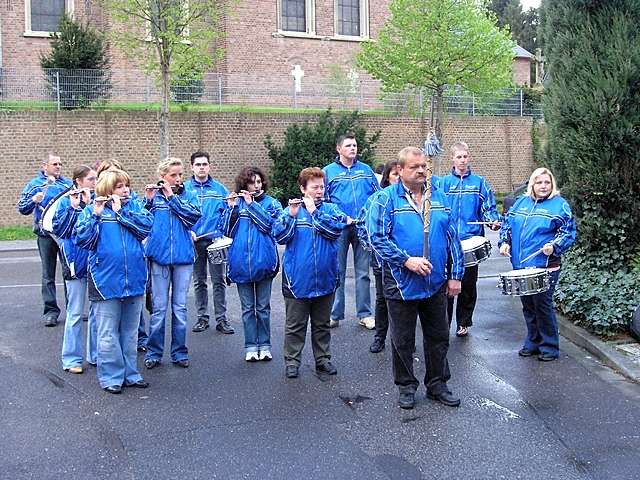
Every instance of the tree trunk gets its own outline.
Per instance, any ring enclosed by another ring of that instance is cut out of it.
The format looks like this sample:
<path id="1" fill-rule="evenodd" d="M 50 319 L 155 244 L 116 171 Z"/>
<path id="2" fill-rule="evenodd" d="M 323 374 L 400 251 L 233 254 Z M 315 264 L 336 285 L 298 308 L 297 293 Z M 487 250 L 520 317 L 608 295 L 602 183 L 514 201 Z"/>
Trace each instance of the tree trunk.
<path id="1" fill-rule="evenodd" d="M 169 67 L 168 63 L 163 63 L 161 67 L 162 71 L 162 95 L 160 112 L 159 117 L 160 150 L 160 159 L 166 159 L 169 155 L 169 110 L 170 88 L 170 80 Z"/>
<path id="2" fill-rule="evenodd" d="M 444 124 L 444 105 L 443 94 L 444 88 L 439 86 L 436 90 L 436 116 L 434 129 L 441 146 L 445 152 L 441 155 L 435 157 L 434 174 L 440 177 L 440 168 L 442 161 L 442 156 L 446 157 L 446 149 L 442 131 Z"/>

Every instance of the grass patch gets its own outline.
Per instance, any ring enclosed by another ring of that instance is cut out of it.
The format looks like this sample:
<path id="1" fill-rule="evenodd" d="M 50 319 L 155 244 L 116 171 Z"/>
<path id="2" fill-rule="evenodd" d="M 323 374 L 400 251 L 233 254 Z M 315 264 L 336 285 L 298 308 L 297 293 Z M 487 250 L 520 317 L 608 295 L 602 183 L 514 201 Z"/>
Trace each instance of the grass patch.
<path id="1" fill-rule="evenodd" d="M 0 241 L 25 240 L 35 240 L 36 236 L 33 232 L 31 226 L 5 226 L 0 228 Z"/>

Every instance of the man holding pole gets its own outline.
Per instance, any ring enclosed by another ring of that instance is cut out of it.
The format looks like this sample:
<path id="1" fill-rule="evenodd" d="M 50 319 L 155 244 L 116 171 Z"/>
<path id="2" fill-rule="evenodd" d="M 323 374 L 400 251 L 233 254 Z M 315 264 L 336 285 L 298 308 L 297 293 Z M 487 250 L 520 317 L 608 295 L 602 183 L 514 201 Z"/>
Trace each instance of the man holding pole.
<path id="1" fill-rule="evenodd" d="M 399 152 L 399 173 L 401 181 L 379 193 L 370 208 L 366 221 L 373 250 L 383 261 L 384 292 L 389 312 L 394 380 L 399 389 L 399 407 L 411 410 L 415 404 L 415 394 L 419 385 L 413 371 L 413 352 L 415 348 L 416 317 L 419 317 L 422 328 L 426 371 L 425 379 L 427 397 L 449 406 L 458 406 L 461 401 L 449 391 L 446 382 L 448 378 L 447 354 L 449 342 L 447 315 L 447 295 L 454 296 L 459 293 L 464 269 L 462 251 L 445 197 L 431 182 L 430 164 L 421 149 L 407 147 Z M 447 271 L 448 261 L 453 266 Z"/>

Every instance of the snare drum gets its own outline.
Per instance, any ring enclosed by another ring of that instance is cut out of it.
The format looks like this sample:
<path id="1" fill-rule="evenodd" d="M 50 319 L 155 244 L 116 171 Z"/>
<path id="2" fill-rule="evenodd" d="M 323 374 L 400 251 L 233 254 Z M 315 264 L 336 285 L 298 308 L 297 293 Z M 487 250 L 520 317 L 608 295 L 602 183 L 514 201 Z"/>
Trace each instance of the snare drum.
<path id="1" fill-rule="evenodd" d="M 222 264 L 227 262 L 228 254 L 228 247 L 233 243 L 233 239 L 225 236 L 223 236 L 214 240 L 211 245 L 207 246 L 207 254 L 210 261 L 214 264 Z"/>
<path id="2" fill-rule="evenodd" d="M 489 240 L 482 236 L 473 236 L 473 237 L 460 241 L 464 254 L 464 266 L 466 267 L 475 266 L 489 258 L 491 254 L 491 244 Z"/>
<path id="3" fill-rule="evenodd" d="M 497 287 L 502 289 L 502 295 L 522 296 L 533 295 L 547 291 L 550 287 L 550 276 L 547 270 L 539 268 L 526 268 L 511 271 L 499 274 L 499 283 Z"/>

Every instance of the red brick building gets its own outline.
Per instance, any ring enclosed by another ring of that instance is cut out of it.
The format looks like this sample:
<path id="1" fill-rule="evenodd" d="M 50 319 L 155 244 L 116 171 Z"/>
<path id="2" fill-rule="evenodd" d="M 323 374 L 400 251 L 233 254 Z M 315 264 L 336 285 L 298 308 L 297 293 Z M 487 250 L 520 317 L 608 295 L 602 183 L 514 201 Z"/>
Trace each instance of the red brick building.
<path id="1" fill-rule="evenodd" d="M 226 35 L 224 41 L 225 56 L 216 69 L 219 73 L 248 75 L 259 78 L 288 78 L 293 67 L 298 64 L 304 71 L 304 78 L 309 81 L 326 79 L 333 66 L 340 66 L 347 71 L 354 65 L 354 56 L 363 40 L 376 37 L 389 14 L 386 0 L 239 0 L 234 6 L 234 12 L 223 20 Z M 40 53 L 48 49 L 50 32 L 55 29 L 61 15 L 66 12 L 89 22 L 103 31 L 108 31 L 110 26 L 96 0 L 0 0 L 0 67 L 9 69 L 38 68 Z M 112 50 L 112 70 L 129 70 L 138 67 L 116 50 Z M 518 57 L 514 63 L 514 79 L 520 84 L 529 82 L 521 78 Z"/>

